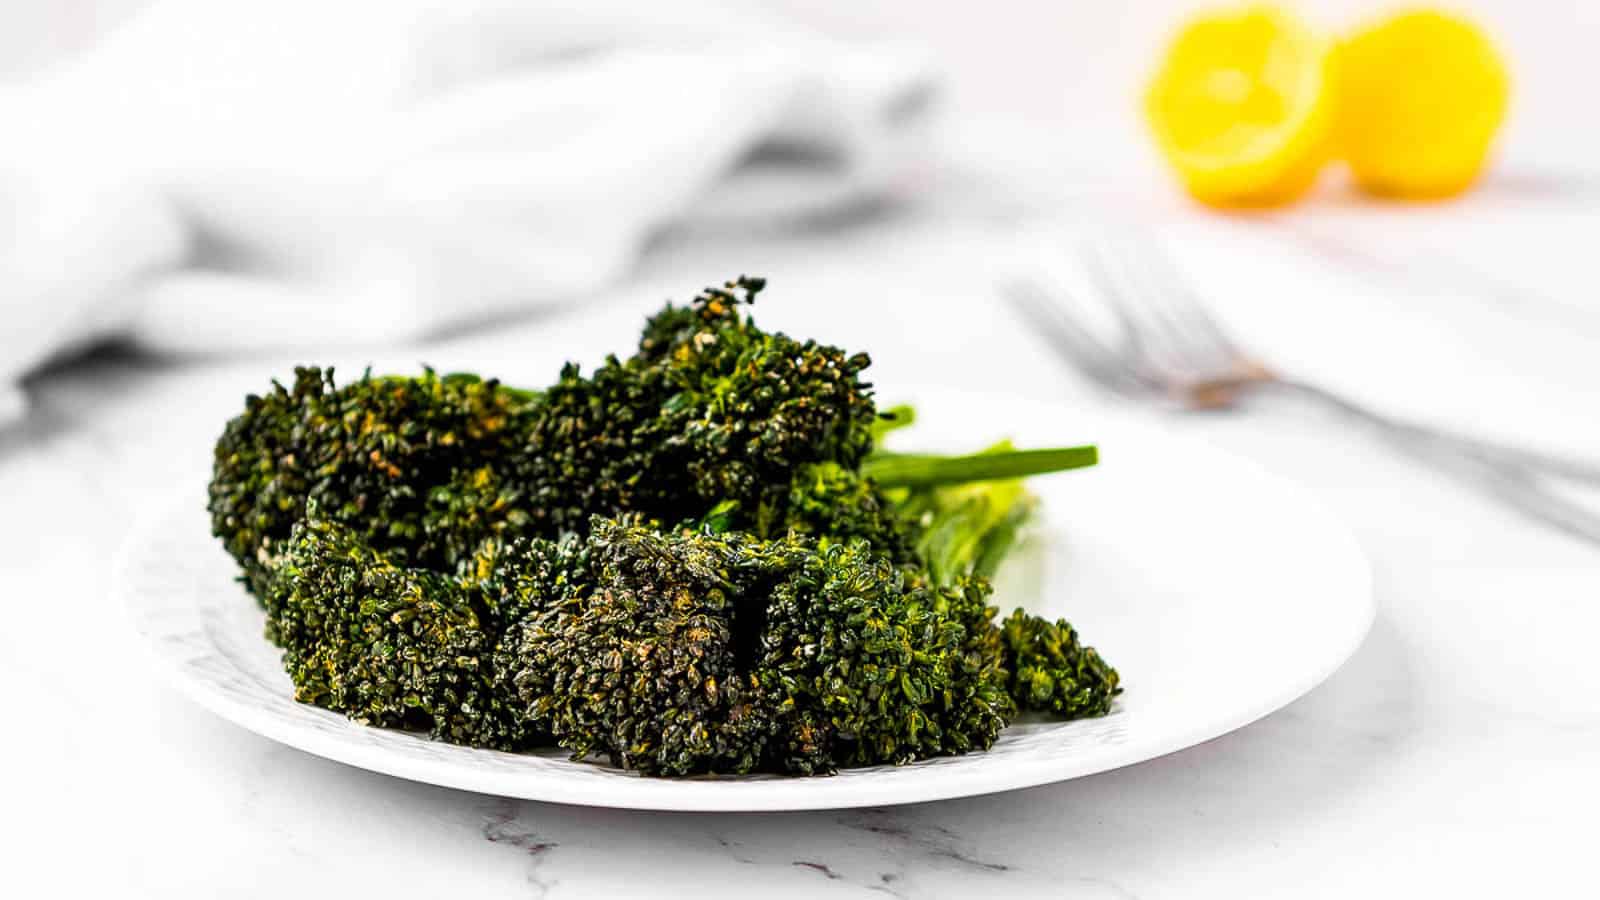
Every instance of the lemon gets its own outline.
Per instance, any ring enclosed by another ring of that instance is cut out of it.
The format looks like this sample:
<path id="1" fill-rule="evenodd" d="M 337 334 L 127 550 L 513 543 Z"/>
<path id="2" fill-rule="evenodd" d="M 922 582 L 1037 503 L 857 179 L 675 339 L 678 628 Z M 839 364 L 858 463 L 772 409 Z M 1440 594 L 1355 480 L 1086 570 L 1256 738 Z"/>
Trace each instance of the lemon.
<path id="1" fill-rule="evenodd" d="M 1338 152 L 1349 164 L 1358 184 L 1373 193 L 1404 198 L 1425 199 L 1452 195 L 1466 189 L 1480 174 L 1506 109 L 1510 82 L 1504 64 L 1486 36 L 1471 22 L 1434 10 L 1407 11 L 1361 29 L 1341 43 L 1337 51 L 1341 111 L 1337 131 Z"/>
<path id="2" fill-rule="evenodd" d="M 1336 101 L 1333 42 L 1317 35 L 1289 13 L 1270 7 L 1251 7 L 1199 16 L 1180 28 L 1145 96 L 1145 113 L 1161 150 L 1190 193 L 1202 202 L 1223 207 L 1277 206 L 1296 199 L 1312 186 L 1331 154 Z"/>

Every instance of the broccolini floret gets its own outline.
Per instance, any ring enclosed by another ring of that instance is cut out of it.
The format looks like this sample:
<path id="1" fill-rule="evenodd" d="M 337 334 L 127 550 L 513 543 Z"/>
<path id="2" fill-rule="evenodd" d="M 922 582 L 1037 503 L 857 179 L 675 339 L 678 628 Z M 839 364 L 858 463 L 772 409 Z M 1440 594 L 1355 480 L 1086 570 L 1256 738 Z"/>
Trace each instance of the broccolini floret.
<path id="1" fill-rule="evenodd" d="M 1102 659 L 1094 648 L 1081 646 L 1076 630 L 1065 620 L 1050 621 L 1018 609 L 1002 623 L 1000 632 L 1010 672 L 1009 690 L 1021 709 L 1053 713 L 1060 718 L 1071 719 L 1104 715 L 1110 711 L 1113 698 L 1121 691 L 1119 674 Z"/>
<path id="2" fill-rule="evenodd" d="M 603 753 L 619 766 L 659 775 L 770 770 L 811 774 L 848 766 L 894 763 L 987 748 L 1013 711 L 984 581 L 935 588 L 911 570 L 897 567 L 862 542 L 821 547 L 798 537 L 766 542 L 741 535 L 706 535 L 685 531 L 662 533 L 627 522 L 599 521 L 590 534 L 589 549 L 599 573 L 595 581 L 513 628 L 497 657 L 528 714 L 576 754 Z"/>
<path id="3" fill-rule="evenodd" d="M 214 533 L 241 565 L 248 584 L 259 596 L 268 578 L 262 562 L 304 517 L 308 502 L 319 503 L 322 517 L 357 529 L 370 544 L 410 563 L 449 569 L 470 553 L 481 539 L 522 519 L 519 486 L 495 475 L 495 468 L 515 454 L 530 396 L 472 376 L 439 376 L 430 371 L 416 378 L 365 377 L 341 387 L 334 384 L 332 369 L 300 368 L 291 387 L 275 384 L 268 394 L 248 397 L 244 413 L 229 422 L 216 445 L 208 505 Z"/>
<path id="4" fill-rule="evenodd" d="M 754 771 L 761 763 L 770 723 L 747 667 L 752 626 L 764 615 L 759 598 L 746 595 L 750 579 L 771 562 L 763 547 L 737 539 L 658 532 L 633 523 L 602 519 L 591 531 L 587 548 L 598 574 L 592 584 L 576 585 L 556 604 L 523 620 L 508 635 L 497 660 L 529 719 L 544 723 L 559 742 L 579 757 L 600 752 L 618 766 L 654 775 Z"/>
<path id="5" fill-rule="evenodd" d="M 470 560 L 458 567 L 456 574 L 460 585 L 476 591 L 481 598 L 489 621 L 497 635 L 503 634 L 530 615 L 551 608 L 566 599 L 571 592 L 585 589 L 592 584 L 594 576 L 589 542 L 569 534 L 559 542 L 540 538 L 492 539 L 484 542 Z"/>
<path id="6" fill-rule="evenodd" d="M 726 502 L 712 510 L 716 530 L 745 529 L 762 538 L 775 538 L 791 534 L 810 537 L 822 543 L 845 543 L 860 540 L 898 564 L 916 563 L 911 524 L 898 506 L 874 481 L 857 470 L 836 463 L 824 462 L 799 467 L 790 479 L 787 489 L 776 493 L 757 508 L 752 516 L 743 516 L 736 502 Z"/>
<path id="7" fill-rule="evenodd" d="M 780 505 L 795 472 L 806 465 L 831 462 L 854 469 L 869 452 L 876 413 L 870 386 L 859 377 L 870 361 L 867 356 L 761 329 L 741 312 L 765 286 L 761 279 L 744 278 L 702 292 L 688 308 L 668 307 L 649 321 L 638 354 L 623 361 L 612 357 L 586 377 L 576 365 L 566 367 L 534 417 L 525 453 L 531 512 L 555 531 L 581 530 L 592 516 L 637 513 L 669 523 L 697 519 L 716 506 L 733 503 L 747 519 L 764 506 Z"/>
<path id="8" fill-rule="evenodd" d="M 268 636 L 283 649 L 283 664 L 294 685 L 297 700 L 344 713 L 356 721 L 380 727 L 426 731 L 436 738 L 456 743 L 514 750 L 527 746 L 535 734 L 496 696 L 491 665 L 495 640 L 475 592 L 448 576 L 427 570 L 400 566 L 365 543 L 356 530 L 317 517 L 297 522 L 274 565 L 263 600 L 268 612 Z"/>
<path id="9" fill-rule="evenodd" d="M 805 556 L 769 598 L 757 677 L 778 720 L 773 749 L 775 762 L 784 771 L 810 774 L 845 767 L 904 762 L 989 748 L 1013 712 L 998 643 L 992 639 L 994 609 L 987 607 L 988 583 L 974 580 L 943 587 L 933 586 L 912 569 L 898 567 L 859 543 L 832 545 Z"/>

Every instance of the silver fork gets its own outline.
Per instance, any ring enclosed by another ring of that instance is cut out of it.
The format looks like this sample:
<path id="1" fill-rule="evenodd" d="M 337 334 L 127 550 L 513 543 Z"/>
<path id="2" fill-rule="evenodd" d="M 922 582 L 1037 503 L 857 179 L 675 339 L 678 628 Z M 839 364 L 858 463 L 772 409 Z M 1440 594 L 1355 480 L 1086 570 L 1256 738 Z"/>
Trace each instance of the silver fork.
<path id="1" fill-rule="evenodd" d="M 1083 261 L 1092 284 L 1119 325 L 1117 340 L 1105 340 L 1086 324 L 1087 312 L 1081 298 L 1064 288 L 1026 279 L 1006 284 L 1004 293 L 1013 305 L 1062 356 L 1100 387 L 1127 397 L 1163 400 L 1191 410 L 1233 407 L 1252 392 L 1277 391 L 1317 402 L 1371 428 L 1393 447 L 1422 462 L 1446 472 L 1525 515 L 1585 540 L 1600 543 L 1600 515 L 1545 488 L 1544 481 L 1555 478 L 1600 486 L 1600 464 L 1509 445 L 1397 419 L 1318 386 L 1278 374 L 1241 349 L 1209 313 L 1191 285 L 1154 240 L 1137 235 L 1091 239 L 1084 244 Z"/>

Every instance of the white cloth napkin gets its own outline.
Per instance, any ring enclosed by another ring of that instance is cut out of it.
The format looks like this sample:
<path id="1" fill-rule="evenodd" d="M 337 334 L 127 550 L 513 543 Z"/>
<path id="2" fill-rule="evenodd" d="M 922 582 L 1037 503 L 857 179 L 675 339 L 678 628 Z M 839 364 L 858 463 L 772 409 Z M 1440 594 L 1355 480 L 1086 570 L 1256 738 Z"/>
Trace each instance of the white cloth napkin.
<path id="1" fill-rule="evenodd" d="M 401 341 L 593 290 L 621 276 L 649 238 L 668 226 L 709 220 L 770 222 L 839 209 L 888 191 L 919 155 L 922 122 L 936 87 L 928 60 L 909 48 L 849 45 L 715 4 L 494 0 L 274 0 L 164 0 L 84 55 L 24 83 L 0 88 L 0 335 L 0 422 L 20 408 L 13 385 L 20 374 L 65 351 L 113 335 L 165 352 L 203 353 Z"/>

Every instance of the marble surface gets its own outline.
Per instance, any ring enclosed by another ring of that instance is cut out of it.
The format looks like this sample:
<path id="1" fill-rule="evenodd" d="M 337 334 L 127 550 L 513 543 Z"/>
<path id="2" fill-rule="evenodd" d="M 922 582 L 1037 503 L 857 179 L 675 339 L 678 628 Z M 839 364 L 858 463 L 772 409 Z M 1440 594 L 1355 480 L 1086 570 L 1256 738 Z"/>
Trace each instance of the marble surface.
<path id="1" fill-rule="evenodd" d="M 26 420 L 0 434 L 0 594 L 9 609 L 0 649 L 10 726 L 0 747 L 5 802 L 0 857 L 17 895 L 252 896 L 587 896 L 966 897 L 987 893 L 1069 897 L 1381 896 L 1492 890 L 1575 896 L 1590 876 L 1591 812 L 1600 796 L 1600 669 L 1593 660 L 1600 550 L 1543 531 L 1386 452 L 1367 437 L 1308 410 L 1262 405 L 1237 414 L 1187 417 L 1181 426 L 1304 484 L 1350 521 L 1375 566 L 1379 618 L 1364 646 L 1329 682 L 1286 709 L 1241 731 L 1169 757 L 1075 782 L 973 799 L 864 811 L 748 815 L 635 813 L 517 802 L 409 783 L 315 758 L 241 731 L 188 703 L 158 680 L 107 599 L 109 560 L 128 529 L 176 487 L 203 479 L 217 425 L 287 360 L 156 360 L 111 351 L 36 376 Z M 603 302 L 421 347 L 346 355 L 350 363 L 468 365 L 531 382 L 563 360 L 621 348 L 644 309 L 732 270 L 764 271 L 774 281 L 764 320 L 873 349 L 878 383 L 943 383 L 1102 403 L 1052 359 L 995 299 L 994 270 L 1049 245 L 1015 231 L 1015 217 L 974 215 L 957 201 L 786 238 L 683 237 L 660 249 L 634 283 Z M 1448 285 L 1435 291 L 1311 251 L 1289 232 L 1153 210 L 1219 308 L 1278 361 L 1337 380 L 1346 390 L 1459 424 L 1535 436 L 1566 447 L 1600 446 L 1591 402 L 1600 325 L 1556 325 L 1538 309 L 1511 309 Z M 1336 216 L 1309 226 L 1347 229 Z"/>

